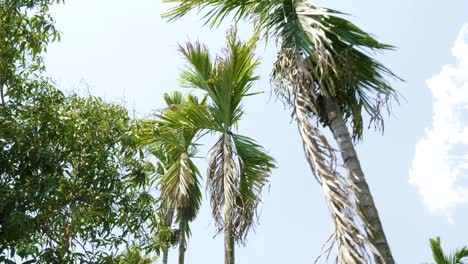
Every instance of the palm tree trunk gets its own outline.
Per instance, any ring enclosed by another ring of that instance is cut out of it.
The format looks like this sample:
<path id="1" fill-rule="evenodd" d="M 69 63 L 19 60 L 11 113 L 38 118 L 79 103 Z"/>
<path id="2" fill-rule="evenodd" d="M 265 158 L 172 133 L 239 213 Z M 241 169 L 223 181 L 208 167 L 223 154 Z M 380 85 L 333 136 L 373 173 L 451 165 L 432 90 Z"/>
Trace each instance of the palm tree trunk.
<path id="1" fill-rule="evenodd" d="M 163 253 L 163 258 L 162 262 L 163 264 L 167 264 L 168 262 L 168 250 L 164 250 Z"/>
<path id="2" fill-rule="evenodd" d="M 187 221 L 186 220 L 182 218 L 179 222 L 179 256 L 178 263 L 180 264 L 184 264 L 186 247 L 186 235 L 185 237 Z"/>
<path id="3" fill-rule="evenodd" d="M 328 99 L 325 103 L 326 110 L 328 114 L 330 128 L 336 141 L 346 168 L 350 169 L 352 183 L 358 188 L 357 195 L 357 199 L 359 203 L 359 208 L 364 219 L 370 226 L 372 234 L 369 238 L 371 242 L 377 249 L 385 262 L 383 262 L 377 254 L 374 254 L 377 263 L 395 264 L 395 263 L 380 220 L 377 209 L 375 205 L 363 172 L 356 152 L 353 143 L 342 114 L 336 101 L 332 99 Z"/>
<path id="4" fill-rule="evenodd" d="M 225 250 L 225 264 L 234 264 L 235 262 L 234 255 L 235 257 L 234 246 L 234 237 L 232 233 L 232 229 L 230 213 L 226 213 L 225 219 L 226 223 L 226 225 L 224 229 L 224 233 L 225 237 L 224 236 L 225 242 L 224 240 Z"/>

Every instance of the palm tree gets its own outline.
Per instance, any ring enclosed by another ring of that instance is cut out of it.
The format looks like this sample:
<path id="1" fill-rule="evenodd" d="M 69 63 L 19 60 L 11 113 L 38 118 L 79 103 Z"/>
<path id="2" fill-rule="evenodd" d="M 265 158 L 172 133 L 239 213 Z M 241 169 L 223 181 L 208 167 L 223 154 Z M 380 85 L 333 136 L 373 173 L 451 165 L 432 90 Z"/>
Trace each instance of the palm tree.
<path id="1" fill-rule="evenodd" d="M 235 130 L 239 121 L 244 114 L 241 103 L 243 98 L 250 95 L 249 91 L 253 83 L 258 78 L 252 74 L 259 63 L 254 57 L 253 52 L 256 41 L 256 37 L 244 43 L 237 40 L 237 34 L 234 29 L 227 37 L 227 46 L 224 56 L 217 57 L 212 61 L 208 49 L 200 43 L 188 43 L 183 47 L 179 47 L 190 65 L 181 75 L 182 86 L 201 90 L 208 96 L 210 103 L 208 107 L 199 107 L 193 106 L 184 108 L 183 111 L 175 111 L 165 116 L 161 126 L 176 129 L 180 127 L 188 126 L 194 129 L 202 129 L 207 133 L 218 135 L 218 140 L 210 150 L 207 177 L 208 190 L 212 207 L 212 214 L 219 232 L 224 231 L 225 243 L 225 264 L 234 264 L 235 242 L 242 242 L 255 223 L 257 208 L 261 200 L 261 191 L 275 165 L 275 161 L 265 153 L 264 149 L 251 138 L 237 134 Z"/>
<path id="2" fill-rule="evenodd" d="M 154 262 L 156 258 L 152 257 L 143 255 L 139 248 L 135 245 L 130 247 L 126 246 L 126 251 L 117 256 L 115 260 L 110 263 L 125 264 L 150 264 Z"/>
<path id="3" fill-rule="evenodd" d="M 385 77 L 396 77 L 392 72 L 370 56 L 370 52 L 392 49 L 389 45 L 380 43 L 367 33 L 348 21 L 340 17 L 342 13 L 334 10 L 316 7 L 306 0 L 261 0 L 257 1 L 235 0 L 224 1 L 218 0 L 165 0 L 179 4 L 164 15 L 171 20 L 179 18 L 192 9 L 207 11 L 204 17 L 211 26 L 218 26 L 228 15 L 233 14 L 236 20 L 245 19 L 253 23 L 257 34 L 270 38 L 275 38 L 280 47 L 272 75 L 272 83 L 277 93 L 283 101 L 293 109 L 304 145 L 305 154 L 313 172 L 324 190 L 335 225 L 334 240 L 337 245 L 338 261 L 344 263 L 361 263 L 372 260 L 366 257 L 368 251 L 372 249 L 373 257 L 377 263 L 393 264 L 394 262 L 380 219 L 353 144 L 361 139 L 363 134 L 363 112 L 367 113 L 375 127 L 383 131 L 383 120 L 381 111 L 387 109 L 392 98 L 396 98 L 396 92 L 389 84 Z M 319 123 L 330 129 L 338 146 L 342 162 L 338 163 L 336 152 L 316 125 Z M 343 175 L 337 167 L 344 168 L 348 175 Z M 352 131 L 348 132 L 348 124 Z"/>
<path id="4" fill-rule="evenodd" d="M 430 239 L 430 244 L 433 256 L 434 259 L 436 264 L 461 264 L 468 263 L 468 247 L 463 247 L 454 252 L 453 254 L 449 255 L 445 255 L 441 245 L 440 237 L 436 237 L 435 239 Z"/>
<path id="5" fill-rule="evenodd" d="M 155 126 L 151 134 L 146 129 L 146 136 L 141 137 L 148 139 L 144 142 L 149 145 L 149 152 L 157 158 L 158 164 L 159 174 L 162 175 L 159 180 L 162 216 L 167 227 L 171 227 L 174 216 L 176 212 L 176 221 L 179 225 L 178 233 L 179 257 L 179 264 L 183 264 L 185 260 L 185 253 L 187 245 L 187 240 L 190 234 L 189 222 L 193 221 L 197 215 L 201 202 L 201 192 L 199 183 L 200 173 L 192 160 L 197 153 L 197 145 L 195 137 L 199 131 L 191 127 L 185 126 L 174 129 L 159 126 L 158 122 L 165 119 L 165 115 L 170 115 L 170 113 L 192 105 L 199 107 L 206 107 L 206 101 L 204 98 L 200 103 L 195 96 L 189 95 L 184 98 L 181 93 L 176 91 L 171 95 L 165 93 L 164 98 L 167 104 L 167 108 L 158 116 L 156 120 L 143 120 L 146 125 Z M 168 257 L 168 253 L 166 249 L 163 253 L 163 263 L 167 263 Z"/>

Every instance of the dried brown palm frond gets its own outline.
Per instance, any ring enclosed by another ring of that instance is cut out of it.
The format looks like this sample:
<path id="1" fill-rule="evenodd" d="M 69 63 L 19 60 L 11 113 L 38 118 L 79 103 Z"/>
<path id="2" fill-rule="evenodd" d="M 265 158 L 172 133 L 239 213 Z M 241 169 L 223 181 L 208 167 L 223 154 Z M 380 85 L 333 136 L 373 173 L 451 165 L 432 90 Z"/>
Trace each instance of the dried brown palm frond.
<path id="1" fill-rule="evenodd" d="M 356 200 L 355 189 L 350 181 L 337 171 L 337 160 L 335 154 L 335 150 L 331 147 L 326 138 L 316 126 L 312 125 L 308 117 L 307 101 L 301 93 L 296 94 L 296 104 L 295 113 L 297 120 L 300 134 L 303 141 L 305 155 L 315 175 L 318 179 L 322 187 L 332 217 L 335 225 L 334 231 L 330 243 L 335 245 L 337 250 L 337 259 L 338 263 L 357 264 L 372 262 L 369 251 L 374 249 L 368 238 L 369 232 L 368 225 L 364 224 L 359 210 L 356 204 Z"/>
<path id="2" fill-rule="evenodd" d="M 232 138 L 228 133 L 224 133 L 220 137 L 216 144 L 212 148 L 209 155 L 208 174 L 208 183 L 207 187 L 211 195 L 212 213 L 217 227 L 220 232 L 223 229 L 227 223 L 225 218 L 234 219 L 235 215 L 236 198 L 239 196 L 239 168 L 237 163 L 236 165 L 235 149 Z"/>
<path id="3" fill-rule="evenodd" d="M 178 162 L 176 162 L 169 168 L 161 180 L 165 182 L 161 186 L 161 198 L 162 196 L 166 202 L 167 200 L 172 208 L 186 208 L 191 206 L 190 199 L 191 191 L 197 183 L 195 182 L 195 178 L 190 167 L 189 158 L 187 153 L 182 153 Z"/>
<path id="4" fill-rule="evenodd" d="M 320 83 L 315 80 L 314 73 L 310 70 L 310 66 L 300 53 L 289 50 L 284 50 L 279 54 L 272 80 L 277 92 L 287 104 L 293 107 L 299 130 L 303 142 L 306 158 L 316 178 L 321 185 L 335 226 L 333 235 L 324 247 L 324 251 L 321 256 L 328 254 L 332 247 L 336 247 L 336 262 L 350 264 L 357 263 L 372 263 L 373 259 L 369 251 L 378 256 L 379 254 L 368 238 L 370 234 L 370 227 L 364 220 L 357 204 L 356 191 L 351 181 L 338 171 L 338 160 L 335 152 L 324 135 L 312 122 L 308 115 L 312 114 L 316 115 L 323 111 L 322 101 L 323 95 L 319 89 Z"/>

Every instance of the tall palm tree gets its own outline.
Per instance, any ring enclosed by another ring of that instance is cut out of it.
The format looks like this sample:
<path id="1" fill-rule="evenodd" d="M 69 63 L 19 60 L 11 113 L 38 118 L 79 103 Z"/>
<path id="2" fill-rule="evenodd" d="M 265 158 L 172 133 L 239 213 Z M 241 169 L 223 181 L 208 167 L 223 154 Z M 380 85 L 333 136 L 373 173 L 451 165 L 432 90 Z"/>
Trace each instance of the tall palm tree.
<path id="1" fill-rule="evenodd" d="M 430 239 L 430 244 L 433 256 L 434 259 L 436 264 L 463 264 L 468 263 L 468 247 L 463 247 L 455 251 L 453 254 L 449 255 L 445 255 L 441 245 L 440 237 L 436 237 L 435 239 Z"/>
<path id="2" fill-rule="evenodd" d="M 385 77 L 398 77 L 368 54 L 373 51 L 392 49 L 390 45 L 382 44 L 353 24 L 341 17 L 342 13 L 334 10 L 317 7 L 306 0 L 260 0 L 256 1 L 236 0 L 165 0 L 179 4 L 164 15 L 170 19 L 177 19 L 193 9 L 206 11 L 204 16 L 211 26 L 216 26 L 231 13 L 236 20 L 245 19 L 253 23 L 258 35 L 275 38 L 280 48 L 272 75 L 272 83 L 282 100 L 293 109 L 304 145 L 305 154 L 313 172 L 324 190 L 335 225 L 334 240 L 337 244 L 338 261 L 344 263 L 360 263 L 371 261 L 366 254 L 371 249 L 376 263 L 394 264 L 394 261 L 379 216 L 355 150 L 353 142 L 361 139 L 363 132 L 363 112 L 367 113 L 376 128 L 383 130 L 382 110 L 388 109 L 390 99 L 396 98 L 396 92 L 389 84 Z M 342 162 L 338 163 L 336 152 L 316 125 L 319 123 L 330 129 L 338 146 Z M 343 175 L 336 166 L 344 168 L 348 175 Z M 348 132 L 348 124 L 353 131 Z"/>
<path id="3" fill-rule="evenodd" d="M 157 158 L 161 176 L 159 180 L 161 202 L 164 221 L 166 226 L 170 227 L 173 221 L 174 213 L 176 213 L 176 220 L 179 225 L 178 235 L 179 255 L 179 264 L 183 264 L 185 260 L 185 253 L 187 245 L 187 240 L 190 234 L 189 222 L 193 221 L 197 215 L 201 202 L 201 193 L 199 181 L 200 173 L 192 160 L 197 153 L 197 149 L 196 136 L 199 131 L 195 128 L 186 126 L 181 126 L 177 129 L 173 129 L 159 126 L 159 121 L 164 120 L 166 115 L 170 115 L 170 112 L 179 111 L 183 108 L 192 105 L 199 107 L 206 107 L 206 101 L 204 98 L 200 103 L 195 96 L 189 95 L 184 98 L 181 93 L 176 91 L 171 95 L 167 94 L 163 95 L 168 107 L 154 120 L 143 120 L 148 125 L 153 125 L 155 129 L 150 133 L 146 132 L 146 136 L 141 137 L 147 139 L 144 143 L 149 144 L 149 152 Z M 167 249 L 163 254 L 163 262 L 167 263 L 168 254 Z"/>
<path id="4" fill-rule="evenodd" d="M 244 113 L 242 109 L 242 99 L 246 96 L 252 95 L 249 91 L 257 77 L 252 74 L 259 63 L 253 54 L 256 37 L 244 43 L 237 40 L 237 34 L 234 29 L 227 37 L 227 45 L 224 56 L 216 57 L 213 61 L 207 48 L 199 43 L 188 43 L 180 49 L 190 65 L 181 75 L 182 86 L 199 89 L 207 95 L 210 101 L 209 107 L 188 107 L 181 111 L 175 111 L 165 116 L 165 123 L 161 121 L 161 126 L 172 128 L 187 126 L 217 135 L 218 139 L 214 146 L 210 149 L 207 177 L 208 190 L 210 194 L 213 218 L 219 231 L 224 231 L 225 259 L 225 264 L 233 264 L 235 260 L 235 242 L 242 242 L 255 223 L 256 210 L 261 200 L 261 191 L 275 165 L 275 160 L 265 153 L 264 149 L 252 139 L 236 133 L 237 125 Z"/>

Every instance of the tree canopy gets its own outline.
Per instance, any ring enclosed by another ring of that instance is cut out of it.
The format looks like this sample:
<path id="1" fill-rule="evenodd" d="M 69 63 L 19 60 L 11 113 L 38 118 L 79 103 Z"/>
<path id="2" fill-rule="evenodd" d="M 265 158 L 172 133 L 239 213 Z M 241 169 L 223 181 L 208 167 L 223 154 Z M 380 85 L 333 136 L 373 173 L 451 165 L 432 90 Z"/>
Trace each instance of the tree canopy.
<path id="1" fill-rule="evenodd" d="M 60 0 L 39 1 L 2 0 L 0 7 L 0 94 L 0 261 L 14 263 L 19 259 L 35 263 L 66 263 L 111 261 L 121 248 L 132 240 L 132 244 L 139 245 L 147 251 L 157 250 L 160 246 L 150 234 L 159 227 L 159 220 L 154 211 L 157 205 L 156 200 L 150 193 L 149 178 L 153 170 L 152 164 L 145 160 L 134 133 L 133 122 L 124 107 L 106 102 L 92 96 L 67 95 L 60 91 L 49 78 L 44 77 L 45 68 L 41 57 L 50 42 L 57 40 L 60 36 L 49 13 L 49 6 Z"/>

